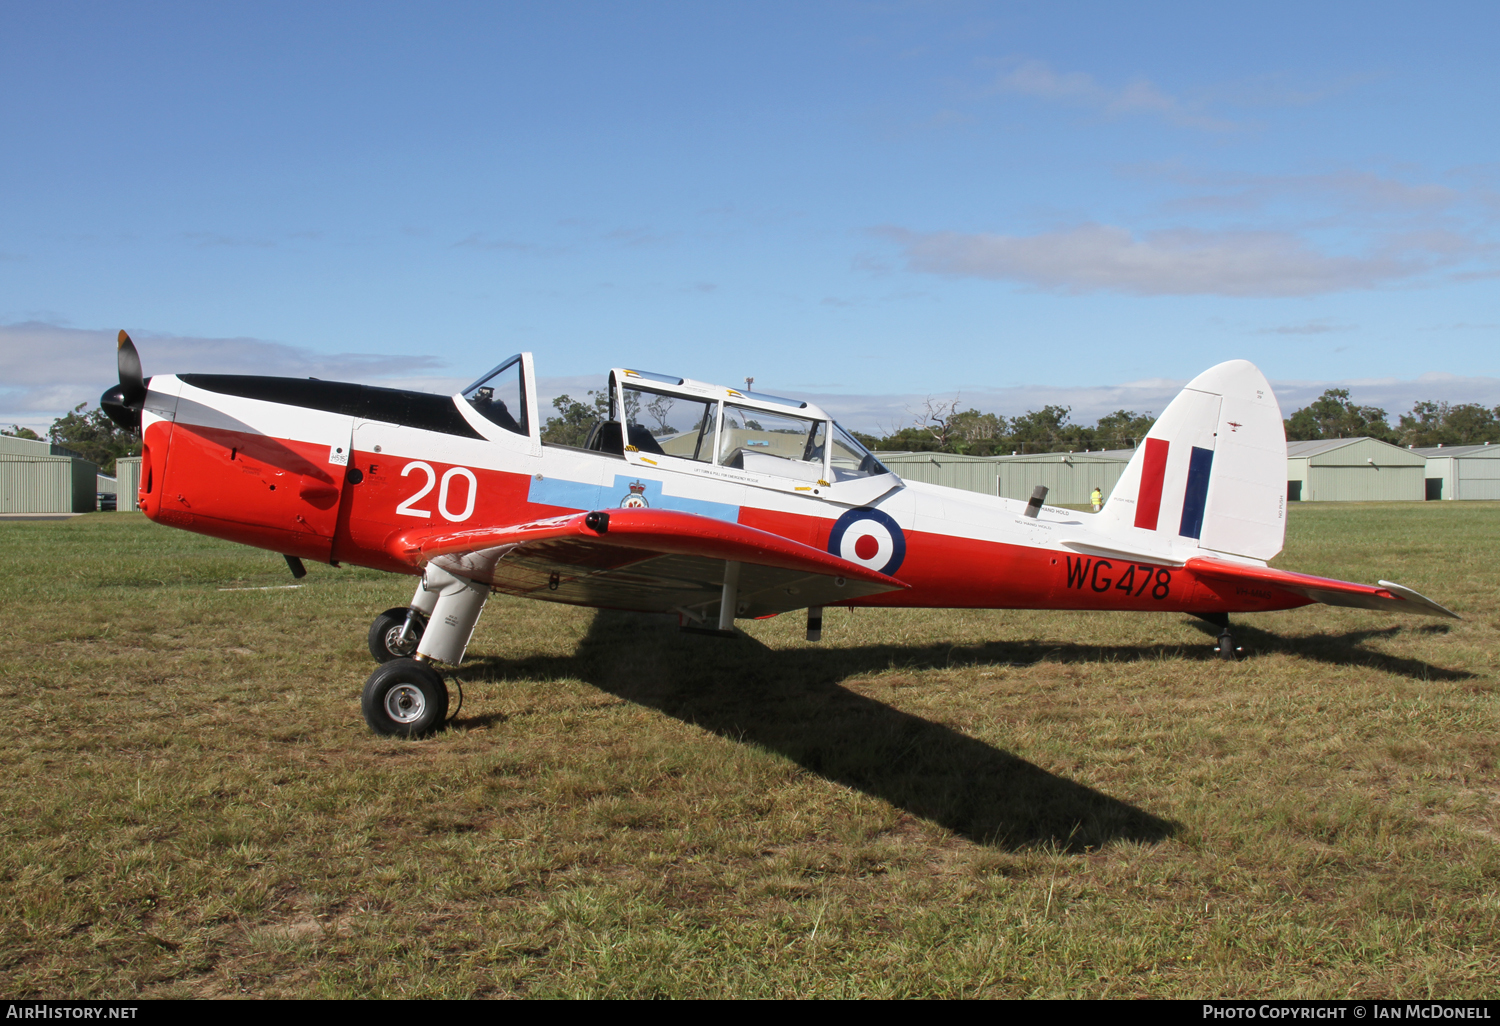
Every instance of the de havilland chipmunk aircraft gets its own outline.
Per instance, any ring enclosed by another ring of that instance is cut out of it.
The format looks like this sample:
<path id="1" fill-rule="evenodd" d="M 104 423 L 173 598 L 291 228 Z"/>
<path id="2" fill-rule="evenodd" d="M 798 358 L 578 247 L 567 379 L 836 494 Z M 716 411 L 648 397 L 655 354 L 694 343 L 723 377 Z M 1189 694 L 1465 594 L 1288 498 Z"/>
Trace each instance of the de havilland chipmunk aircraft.
<path id="1" fill-rule="evenodd" d="M 532 355 L 519 353 L 453 397 L 313 379 L 186 373 L 145 378 L 134 345 L 122 330 L 118 350 L 119 382 L 100 401 L 115 422 L 143 433 L 138 507 L 153 521 L 282 553 L 298 577 L 305 559 L 363 566 L 420 577 L 409 607 L 384 611 L 370 627 L 370 652 L 380 664 L 365 685 L 361 706 L 370 728 L 382 734 L 422 735 L 445 723 L 449 692 L 435 664 L 460 664 L 490 592 L 594 607 L 676 614 L 686 629 L 733 634 L 735 620 L 807 609 L 808 640 L 819 640 L 824 606 L 897 606 L 1182 612 L 1220 626 L 1219 655 L 1236 657 L 1228 614 L 1286 609 L 1314 603 L 1440 616 L 1456 615 L 1414 591 L 1386 580 L 1373 587 L 1269 568 L 1283 545 L 1286 511 L 1286 450 L 1281 411 L 1263 374 L 1243 359 L 1220 364 L 1194 378 L 1157 419 L 1099 514 L 1046 506 L 1042 487 L 1029 503 L 901 479 L 825 413 L 810 403 L 621 367 L 608 372 L 608 414 L 578 447 L 543 442 Z"/>

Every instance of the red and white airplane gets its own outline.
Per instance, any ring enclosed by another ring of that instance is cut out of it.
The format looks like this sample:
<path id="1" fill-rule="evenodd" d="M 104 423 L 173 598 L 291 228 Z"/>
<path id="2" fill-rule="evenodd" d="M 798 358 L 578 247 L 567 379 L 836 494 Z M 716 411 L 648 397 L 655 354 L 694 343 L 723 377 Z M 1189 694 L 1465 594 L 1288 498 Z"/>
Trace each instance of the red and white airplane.
<path id="1" fill-rule="evenodd" d="M 822 608 L 829 605 L 1163 611 L 1188 613 L 1220 626 L 1220 656 L 1235 658 L 1229 613 L 1279 610 L 1314 603 L 1453 617 L 1451 611 L 1398 584 L 1361 585 L 1268 568 L 1283 544 L 1286 509 L 1286 451 L 1281 412 L 1265 378 L 1249 361 L 1228 361 L 1199 374 L 1171 403 L 1142 442 L 1100 514 L 1044 506 L 1044 488 L 1028 503 L 900 479 L 822 411 L 808 403 L 620 367 L 608 373 L 609 413 L 580 448 L 543 442 L 531 354 L 514 355 L 454 397 L 311 379 L 201 374 L 143 376 L 135 348 L 123 330 L 119 338 L 119 380 L 100 400 L 116 423 L 143 431 L 139 508 L 157 522 L 282 553 L 300 577 L 303 559 L 360 565 L 420 577 L 409 607 L 385 611 L 371 624 L 370 649 L 380 663 L 363 690 L 364 718 L 380 734 L 420 735 L 445 723 L 449 693 L 434 663 L 459 664 L 490 592 L 580 605 L 677 614 L 685 628 L 731 633 L 735 620 L 808 609 L 808 640 L 820 639 Z"/>

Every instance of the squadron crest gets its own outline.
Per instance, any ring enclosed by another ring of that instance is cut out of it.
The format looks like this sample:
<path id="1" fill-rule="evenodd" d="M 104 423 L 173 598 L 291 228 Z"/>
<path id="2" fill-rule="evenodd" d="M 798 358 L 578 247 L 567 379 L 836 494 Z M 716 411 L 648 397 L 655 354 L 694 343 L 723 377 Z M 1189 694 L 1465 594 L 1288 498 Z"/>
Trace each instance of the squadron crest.
<path id="1" fill-rule="evenodd" d="M 628 484 L 630 494 L 623 498 L 619 504 L 621 508 L 648 508 L 649 506 L 644 494 L 646 486 L 638 480 Z"/>

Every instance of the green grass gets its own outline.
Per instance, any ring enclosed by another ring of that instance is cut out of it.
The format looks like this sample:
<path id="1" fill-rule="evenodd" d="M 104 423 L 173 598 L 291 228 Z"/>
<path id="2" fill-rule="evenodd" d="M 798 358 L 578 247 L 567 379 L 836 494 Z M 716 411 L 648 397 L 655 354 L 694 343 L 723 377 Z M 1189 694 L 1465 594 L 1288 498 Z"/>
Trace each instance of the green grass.
<path id="1" fill-rule="evenodd" d="M 131 513 L 0 525 L 0 599 L 14 642 L 0 658 L 0 756 L 7 778 L 0 829 L 0 990 L 12 997 L 232 996 L 1494 996 L 1500 965 L 1500 774 L 1497 770 L 1500 504 L 1293 505 L 1282 567 L 1355 580 L 1396 579 L 1457 610 L 1459 624 L 1321 607 L 1241 618 L 1245 662 L 1212 659 L 1212 630 L 1182 615 L 829 610 L 823 646 L 805 644 L 800 616 L 748 623 L 741 641 L 681 635 L 669 621 L 494 599 L 457 674 L 466 695 L 453 729 L 418 743 L 372 736 L 358 714 L 369 619 L 409 597 L 409 579 L 315 566 L 300 590 L 220 591 L 291 583 L 279 557 L 156 526 Z"/>

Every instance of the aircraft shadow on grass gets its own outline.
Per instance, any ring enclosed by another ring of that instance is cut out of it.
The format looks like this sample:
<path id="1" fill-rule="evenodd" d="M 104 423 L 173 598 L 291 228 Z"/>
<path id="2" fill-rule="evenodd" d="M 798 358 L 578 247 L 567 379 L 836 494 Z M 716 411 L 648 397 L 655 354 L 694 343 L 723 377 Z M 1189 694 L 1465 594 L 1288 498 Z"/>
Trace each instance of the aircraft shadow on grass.
<path id="1" fill-rule="evenodd" d="M 517 676 L 580 677 L 604 691 L 729 738 L 775 751 L 817 774 L 886 801 L 979 843 L 1009 849 L 1051 846 L 1078 853 L 1116 841 L 1155 843 L 1179 832 L 1181 825 L 1046 770 L 954 729 L 899 710 L 839 685 L 849 676 L 907 666 L 912 669 L 1039 660 L 1058 646 L 992 645 L 959 650 L 947 644 L 776 651 L 747 636 L 735 640 L 682 636 L 665 618 L 600 611 L 574 656 L 517 660 L 485 659 L 466 664 L 461 676 L 469 682 Z M 455 726 L 476 725 L 494 717 L 458 717 Z"/>
<path id="2" fill-rule="evenodd" d="M 464 679 L 495 680 L 513 676 L 580 677 L 604 691 L 731 739 L 759 744 L 820 775 L 896 805 L 978 843 L 1013 849 L 1049 846 L 1075 853 L 1116 841 L 1154 843 L 1179 833 L 1181 825 L 1037 766 L 954 729 L 899 710 L 840 685 L 851 676 L 900 668 L 922 670 L 967 665 L 1028 665 L 1043 661 L 1099 664 L 1186 657 L 1217 666 L 1214 646 L 1061 644 L 1020 640 L 965 646 L 942 644 L 772 650 L 749 636 L 731 640 L 680 635 L 670 619 L 600 610 L 574 655 L 517 660 L 481 659 L 464 666 Z M 1363 647 L 1368 640 L 1389 638 L 1408 628 L 1398 626 L 1287 638 L 1238 623 L 1235 628 L 1248 653 L 1280 652 L 1337 665 L 1361 665 L 1428 680 L 1463 680 L 1475 675 Z M 494 717 L 460 717 L 456 725 L 477 725 Z M 1210 639 L 1220 629 L 1194 620 Z"/>
<path id="3" fill-rule="evenodd" d="M 1395 624 L 1376 629 L 1365 629 L 1289 637 L 1284 637 L 1247 625 L 1242 621 L 1233 625 L 1238 641 L 1249 655 L 1281 653 L 1341 666 L 1361 666 L 1401 675 L 1413 679 L 1448 681 L 1468 680 L 1477 676 L 1469 671 L 1447 669 L 1417 659 L 1393 655 L 1364 645 L 1370 640 L 1389 640 L 1405 632 L 1421 634 L 1448 633 L 1451 627 L 1445 623 L 1412 627 Z M 1215 638 L 1221 628 L 1194 619 L 1191 624 L 1210 638 Z M 1214 658 L 1210 647 L 1203 649 L 1203 658 Z"/>

